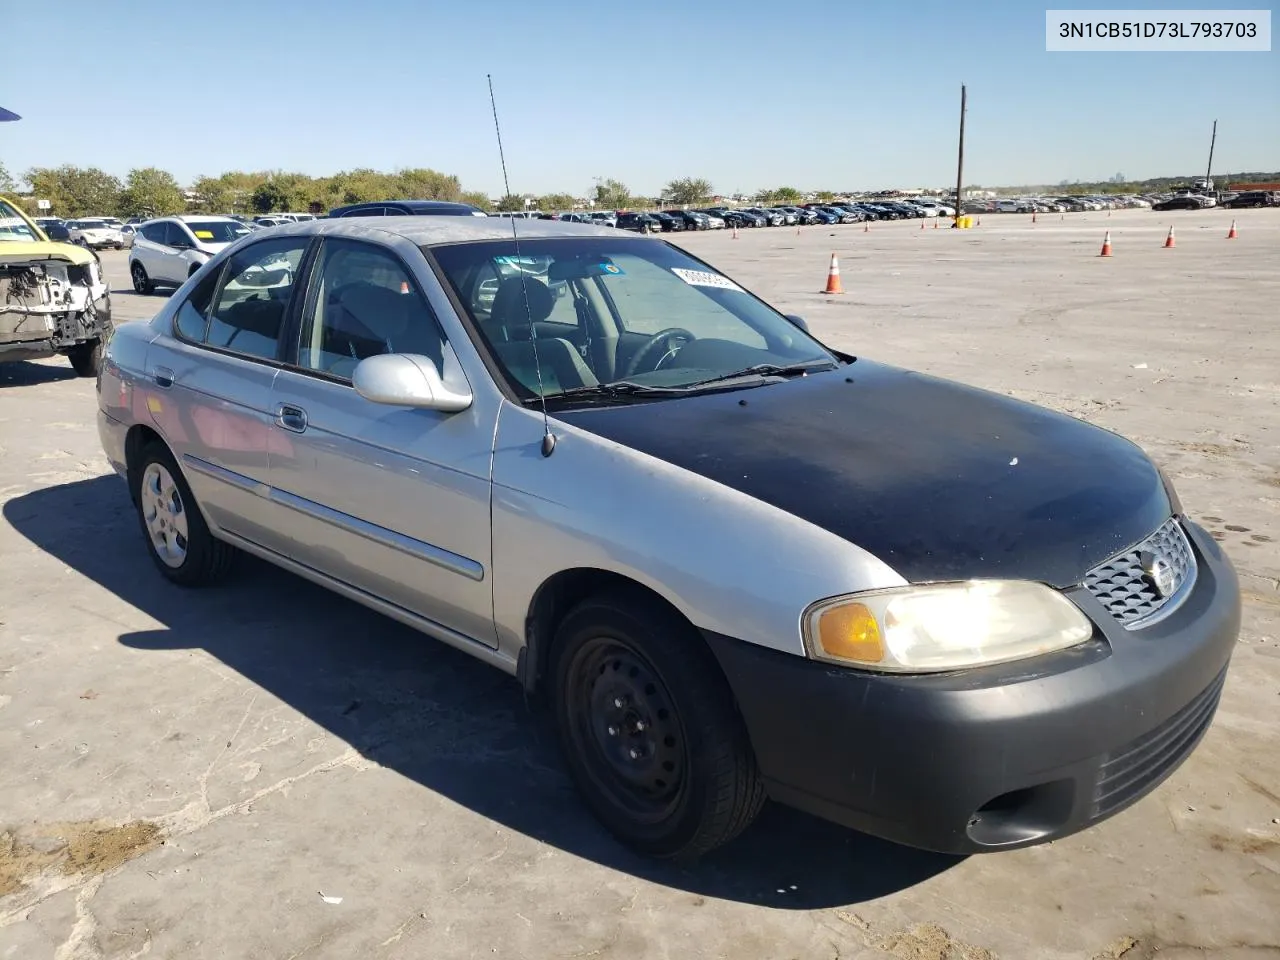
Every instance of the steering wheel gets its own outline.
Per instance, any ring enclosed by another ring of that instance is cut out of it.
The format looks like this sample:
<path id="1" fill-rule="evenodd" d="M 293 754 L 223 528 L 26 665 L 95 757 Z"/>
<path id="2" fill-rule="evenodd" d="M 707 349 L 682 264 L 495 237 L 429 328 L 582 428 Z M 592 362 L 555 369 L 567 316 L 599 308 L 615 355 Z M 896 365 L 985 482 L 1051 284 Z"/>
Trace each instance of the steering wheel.
<path id="1" fill-rule="evenodd" d="M 661 352 L 656 362 L 647 369 L 658 370 L 667 358 L 677 352 L 679 348 L 671 346 L 676 340 L 691 341 L 697 337 L 685 328 L 671 327 L 657 332 L 635 354 L 628 365 L 626 375 L 630 376 L 645 369 L 645 364 L 651 360 L 651 355 Z"/>

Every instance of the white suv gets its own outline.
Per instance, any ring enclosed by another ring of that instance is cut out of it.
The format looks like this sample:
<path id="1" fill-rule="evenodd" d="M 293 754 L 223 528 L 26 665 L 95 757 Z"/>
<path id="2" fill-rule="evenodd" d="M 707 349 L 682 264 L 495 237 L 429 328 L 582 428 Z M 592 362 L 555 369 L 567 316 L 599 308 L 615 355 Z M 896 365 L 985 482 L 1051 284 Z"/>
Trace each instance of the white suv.
<path id="1" fill-rule="evenodd" d="M 149 221 L 137 227 L 130 254 L 130 272 L 135 292 L 148 295 L 156 286 L 178 287 L 214 255 L 251 231 L 243 223 L 229 217 L 207 216 L 178 216 Z"/>
<path id="2" fill-rule="evenodd" d="M 66 222 L 72 242 L 94 249 L 113 247 L 118 250 L 124 245 L 118 226 L 112 224 L 104 219 L 92 218 L 85 218 Z"/>

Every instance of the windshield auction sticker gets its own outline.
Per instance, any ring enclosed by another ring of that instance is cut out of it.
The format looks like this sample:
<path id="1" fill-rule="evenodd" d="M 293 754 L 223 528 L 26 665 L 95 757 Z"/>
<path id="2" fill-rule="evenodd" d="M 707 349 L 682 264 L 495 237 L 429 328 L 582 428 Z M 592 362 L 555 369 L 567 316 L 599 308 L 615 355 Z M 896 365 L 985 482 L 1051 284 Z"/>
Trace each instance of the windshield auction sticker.
<path id="1" fill-rule="evenodd" d="M 710 272 L 678 268 L 671 268 L 673 273 L 689 285 L 720 288 L 740 291 L 742 288 L 724 276 Z"/>
<path id="2" fill-rule="evenodd" d="M 1099 10 L 1046 10 L 1046 52 L 1271 52 L 1271 10 Z"/>

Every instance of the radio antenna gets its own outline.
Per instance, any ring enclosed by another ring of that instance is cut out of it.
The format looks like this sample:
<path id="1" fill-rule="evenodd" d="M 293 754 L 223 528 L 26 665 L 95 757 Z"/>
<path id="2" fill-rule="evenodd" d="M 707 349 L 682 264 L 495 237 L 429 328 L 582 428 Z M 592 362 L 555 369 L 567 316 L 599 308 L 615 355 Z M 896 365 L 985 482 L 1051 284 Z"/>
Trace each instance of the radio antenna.
<path id="1" fill-rule="evenodd" d="M 538 349 L 536 344 L 537 334 L 529 304 L 527 282 L 527 274 L 523 268 L 516 222 L 517 218 L 513 215 L 510 219 L 515 250 L 515 264 L 521 280 L 521 288 L 530 329 L 530 337 L 533 353 L 544 431 L 541 447 L 541 452 L 544 457 L 549 457 L 555 448 L 556 438 L 550 429 Z M 491 74 L 486 74 L 494 120 L 506 197 L 512 197 L 510 189 Z"/>

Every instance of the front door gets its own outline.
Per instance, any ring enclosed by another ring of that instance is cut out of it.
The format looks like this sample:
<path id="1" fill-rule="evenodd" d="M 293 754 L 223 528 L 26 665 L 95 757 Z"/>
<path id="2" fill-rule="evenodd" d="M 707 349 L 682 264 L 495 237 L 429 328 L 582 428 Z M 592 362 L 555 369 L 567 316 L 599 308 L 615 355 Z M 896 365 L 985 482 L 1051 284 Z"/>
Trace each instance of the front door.
<path id="1" fill-rule="evenodd" d="M 429 356 L 448 384 L 466 381 L 413 274 L 394 251 L 374 243 L 328 238 L 320 250 L 301 321 L 295 362 L 282 369 L 271 387 L 274 429 L 284 442 L 271 446 L 270 480 L 274 527 L 284 539 L 277 548 L 294 559 L 397 606 L 491 646 L 495 646 L 490 577 L 490 463 L 494 418 L 474 407 L 456 414 L 375 404 L 360 397 L 350 382 L 359 360 L 382 353 L 408 353 Z"/>

